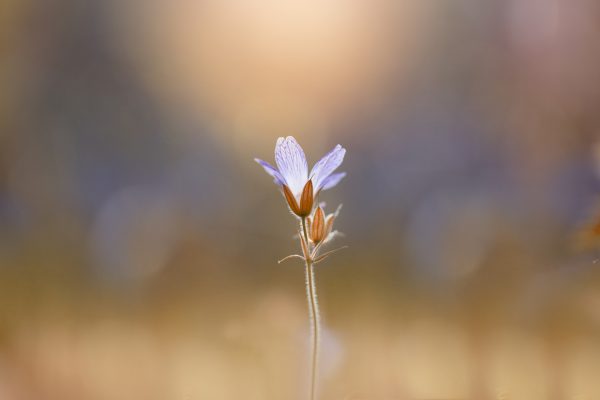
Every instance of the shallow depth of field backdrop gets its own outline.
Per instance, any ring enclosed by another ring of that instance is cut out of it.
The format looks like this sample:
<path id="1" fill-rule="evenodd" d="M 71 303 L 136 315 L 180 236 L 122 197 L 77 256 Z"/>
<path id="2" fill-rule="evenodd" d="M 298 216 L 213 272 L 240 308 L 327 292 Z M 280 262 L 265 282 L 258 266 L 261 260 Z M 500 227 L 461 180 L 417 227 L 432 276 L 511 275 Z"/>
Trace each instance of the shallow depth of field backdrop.
<path id="1" fill-rule="evenodd" d="M 322 400 L 511 399 L 600 400 L 600 255 L 592 229 L 600 191 L 600 4 L 594 0 L 112 0 L 2 0 L 0 7 L 0 400 L 222 400 L 305 399 L 308 377 L 308 325 L 302 264 L 296 260 L 278 266 L 276 260 L 297 250 L 293 222 L 277 189 L 252 158 L 271 160 L 276 137 L 294 135 L 305 148 L 310 163 L 338 142 L 347 148 L 344 182 L 321 197 L 332 206 L 345 203 L 337 227 L 347 235 L 337 243 L 351 246 L 317 267 L 317 281 L 325 331 L 321 359 Z"/>

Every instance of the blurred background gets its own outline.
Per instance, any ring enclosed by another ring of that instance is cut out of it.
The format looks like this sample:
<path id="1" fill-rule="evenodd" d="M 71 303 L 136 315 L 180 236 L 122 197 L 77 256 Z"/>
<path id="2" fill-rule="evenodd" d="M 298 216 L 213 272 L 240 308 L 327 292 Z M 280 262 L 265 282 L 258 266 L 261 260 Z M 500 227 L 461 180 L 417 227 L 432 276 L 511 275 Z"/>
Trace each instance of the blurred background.
<path id="1" fill-rule="evenodd" d="M 252 161 L 255 156 L 271 161 L 276 137 L 294 135 L 304 147 L 311 164 L 338 142 L 348 149 L 342 184 L 321 196 L 330 209 L 345 204 L 336 226 L 349 248 L 317 267 L 317 282 L 325 332 L 321 357 L 321 398 L 342 400 L 491 399 L 600 400 L 600 237 L 596 223 L 600 176 L 600 3 L 592 0 L 50 0 L 3 0 L 0 4 L 0 400 L 305 399 L 308 391 L 308 324 L 302 265 L 296 260 L 278 266 L 277 260 L 299 249 L 293 237 L 296 227 L 273 181 Z"/>

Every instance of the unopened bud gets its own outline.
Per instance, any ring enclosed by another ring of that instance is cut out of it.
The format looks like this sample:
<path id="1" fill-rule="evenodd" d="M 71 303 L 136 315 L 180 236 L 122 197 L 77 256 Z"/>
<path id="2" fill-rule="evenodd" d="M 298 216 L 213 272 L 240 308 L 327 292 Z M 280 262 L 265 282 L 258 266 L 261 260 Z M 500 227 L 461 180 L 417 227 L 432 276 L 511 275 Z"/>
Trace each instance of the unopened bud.
<path id="1" fill-rule="evenodd" d="M 326 236 L 325 231 L 325 218 L 324 213 L 321 207 L 318 207 L 314 214 L 314 218 L 312 222 L 311 232 L 310 233 L 312 242 L 317 243 L 321 242 Z"/>

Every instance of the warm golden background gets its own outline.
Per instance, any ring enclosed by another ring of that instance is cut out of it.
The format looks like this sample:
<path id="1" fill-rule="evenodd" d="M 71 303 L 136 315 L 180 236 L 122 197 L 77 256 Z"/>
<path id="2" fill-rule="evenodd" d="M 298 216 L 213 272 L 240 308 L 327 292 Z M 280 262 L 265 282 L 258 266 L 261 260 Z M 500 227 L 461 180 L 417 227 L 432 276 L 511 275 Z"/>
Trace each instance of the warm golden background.
<path id="1" fill-rule="evenodd" d="M 600 400 L 600 264 L 591 225 L 600 188 L 600 2 L 591 0 L 2 0 L 0 7 L 0 400 L 305 400 L 308 372 L 308 326 L 302 266 L 294 261 L 279 266 L 275 260 L 297 250 L 293 236 L 295 225 L 270 178 L 251 160 L 257 156 L 271 161 L 276 137 L 292 134 L 304 145 L 311 163 L 337 142 L 347 147 L 346 180 L 322 197 L 331 205 L 345 203 L 337 228 L 347 235 L 338 242 L 351 246 L 317 268 L 317 280 L 325 328 L 321 368 L 322 400 L 448 400 L 453 399 Z"/>

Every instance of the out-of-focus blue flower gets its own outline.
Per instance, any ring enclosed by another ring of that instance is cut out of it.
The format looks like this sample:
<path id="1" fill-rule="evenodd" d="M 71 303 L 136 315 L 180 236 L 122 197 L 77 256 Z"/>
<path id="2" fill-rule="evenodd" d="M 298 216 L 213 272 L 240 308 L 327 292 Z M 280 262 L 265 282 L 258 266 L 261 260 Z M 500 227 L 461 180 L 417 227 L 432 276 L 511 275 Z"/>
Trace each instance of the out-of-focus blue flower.
<path id="1" fill-rule="evenodd" d="M 296 199 L 299 199 L 307 182 L 311 179 L 315 196 L 322 190 L 329 189 L 337 185 L 347 173 L 333 173 L 342 163 L 346 151 L 342 146 L 338 144 L 328 153 L 316 163 L 309 174 L 307 161 L 303 150 L 294 137 L 290 136 L 285 138 L 278 137 L 275 148 L 275 160 L 277 169 L 267 162 L 257 158 L 254 160 L 264 168 L 267 173 L 274 177 L 274 182 L 282 187 L 287 186 Z"/>

